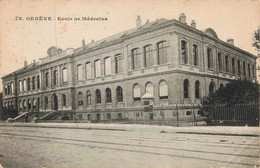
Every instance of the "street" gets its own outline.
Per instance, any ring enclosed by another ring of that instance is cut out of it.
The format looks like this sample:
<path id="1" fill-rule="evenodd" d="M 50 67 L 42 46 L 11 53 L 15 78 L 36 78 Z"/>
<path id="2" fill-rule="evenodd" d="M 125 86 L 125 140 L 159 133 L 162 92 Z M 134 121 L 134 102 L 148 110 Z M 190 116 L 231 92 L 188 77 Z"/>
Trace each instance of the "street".
<path id="1" fill-rule="evenodd" d="M 258 136 L 211 134 L 205 134 L 176 131 L 182 128 L 172 128 L 161 126 L 151 126 L 151 127 L 140 125 L 131 127 L 124 125 L 121 130 L 119 126 L 113 126 L 118 129 L 111 129 L 105 125 L 96 127 L 86 127 L 85 129 L 65 128 L 24 127 L 10 126 L 5 126 L 0 128 L 0 163 L 5 168 L 30 168 L 41 167 L 86 168 L 106 168 L 129 167 L 133 168 L 142 167 L 152 167 L 156 168 L 163 167 L 253 167 L 259 167 L 259 138 Z"/>

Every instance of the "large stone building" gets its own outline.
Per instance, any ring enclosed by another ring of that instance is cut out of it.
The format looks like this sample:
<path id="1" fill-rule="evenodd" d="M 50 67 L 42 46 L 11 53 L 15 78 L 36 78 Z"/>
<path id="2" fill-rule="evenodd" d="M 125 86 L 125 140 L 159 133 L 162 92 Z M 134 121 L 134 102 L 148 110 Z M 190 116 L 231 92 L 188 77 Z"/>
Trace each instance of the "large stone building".
<path id="1" fill-rule="evenodd" d="M 101 40 L 87 44 L 82 40 L 82 46 L 76 49 L 69 48 L 65 50 L 55 47 L 49 47 L 47 56 L 29 65 L 25 62 L 24 67 L 2 78 L 4 90 L 3 103 L 10 108 L 16 108 L 21 112 L 36 112 L 40 114 L 46 114 L 54 111 L 71 119 L 96 121 L 101 120 L 118 120 L 123 119 L 137 121 L 142 120 L 170 122 L 176 120 L 176 116 L 183 118 L 190 118 L 198 115 L 198 110 L 194 110 L 191 106 L 200 104 L 201 98 L 230 81 L 245 78 L 256 83 L 256 56 L 234 46 L 234 39 L 229 39 L 225 42 L 220 40 L 214 30 L 209 28 L 203 31 L 196 29 L 196 23 L 192 20 L 191 25 L 187 25 L 185 15 L 181 14 L 179 20 L 172 20 L 160 19 L 142 24 L 139 15 L 136 20 L 136 27 Z"/>

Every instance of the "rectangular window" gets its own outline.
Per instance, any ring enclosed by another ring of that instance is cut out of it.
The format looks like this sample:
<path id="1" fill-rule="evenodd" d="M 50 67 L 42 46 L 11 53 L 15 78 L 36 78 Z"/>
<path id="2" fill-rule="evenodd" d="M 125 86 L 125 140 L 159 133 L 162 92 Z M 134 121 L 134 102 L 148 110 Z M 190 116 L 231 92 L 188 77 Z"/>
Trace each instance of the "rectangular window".
<path id="1" fill-rule="evenodd" d="M 218 67 L 220 72 L 222 72 L 222 58 L 221 53 L 218 53 Z"/>
<path id="2" fill-rule="evenodd" d="M 167 52 L 166 48 L 167 50 L 166 46 L 166 42 L 161 42 L 157 44 L 158 54 L 158 64 L 161 65 L 159 64 L 163 64 L 167 63 Z"/>
<path id="3" fill-rule="evenodd" d="M 57 85 L 58 81 L 58 71 L 56 70 L 54 71 L 53 72 L 53 85 Z"/>
<path id="4" fill-rule="evenodd" d="M 101 77 L 101 61 L 100 60 L 96 60 L 95 63 L 95 77 Z"/>
<path id="5" fill-rule="evenodd" d="M 23 87 L 21 79 L 19 82 L 19 91 L 22 92 L 23 92 Z"/>
<path id="6" fill-rule="evenodd" d="M 238 70 L 238 74 L 240 77 L 241 73 L 241 69 L 240 60 L 237 61 Z"/>
<path id="7" fill-rule="evenodd" d="M 81 81 L 83 76 L 82 71 L 82 65 L 78 65 L 77 68 L 77 80 L 80 81 Z"/>
<path id="8" fill-rule="evenodd" d="M 229 59 L 227 55 L 225 57 L 225 62 L 226 72 L 229 72 Z"/>
<path id="9" fill-rule="evenodd" d="M 141 67 L 140 64 L 141 66 L 139 58 L 140 54 L 139 48 L 132 50 L 132 69 L 138 69 Z"/>
<path id="10" fill-rule="evenodd" d="M 62 78 L 63 82 L 67 82 L 68 80 L 67 68 L 64 68 L 62 71 Z"/>
<path id="11" fill-rule="evenodd" d="M 32 88 L 34 91 L 35 87 L 35 77 L 32 77 Z"/>
<path id="12" fill-rule="evenodd" d="M 107 59 L 106 57 L 104 61 L 105 63 L 105 75 L 108 76 L 106 75 L 111 75 L 111 57 L 107 57 Z"/>
<path id="13" fill-rule="evenodd" d="M 5 85 L 5 95 L 9 94 L 8 93 L 8 87 L 6 83 Z"/>
<path id="14" fill-rule="evenodd" d="M 89 62 L 87 63 L 86 64 L 86 79 L 91 79 L 91 63 Z"/>
<path id="15" fill-rule="evenodd" d="M 48 86 L 49 78 L 49 73 L 47 71 L 45 74 L 45 86 L 49 87 Z"/>
<path id="16" fill-rule="evenodd" d="M 37 89 L 40 89 L 40 78 L 38 74 L 37 79 Z"/>
<path id="17" fill-rule="evenodd" d="M 115 56 L 115 73 L 119 73 L 123 72 L 122 65 L 123 61 L 122 63 L 123 59 L 121 55 L 121 54 L 119 54 Z"/>
<path id="18" fill-rule="evenodd" d="M 248 77 L 251 77 L 251 73 L 250 64 L 248 62 Z"/>
<path id="19" fill-rule="evenodd" d="M 27 90 L 30 91 L 30 78 L 28 78 L 27 81 Z"/>
<path id="20" fill-rule="evenodd" d="M 11 93 L 14 93 L 14 85 L 15 84 L 11 83 Z"/>
<path id="21" fill-rule="evenodd" d="M 145 67 L 149 67 L 153 65 L 152 49 L 152 46 L 150 45 L 145 47 L 144 48 L 144 63 Z"/>
<path id="22" fill-rule="evenodd" d="M 198 66 L 198 46 L 194 44 L 193 45 L 193 64 L 194 66 Z"/>
<path id="23" fill-rule="evenodd" d="M 236 59 L 232 58 L 232 74 L 235 74 L 235 60 Z"/>
<path id="24" fill-rule="evenodd" d="M 246 76 L 246 66 L 244 61 L 243 64 L 243 76 Z"/>
<path id="25" fill-rule="evenodd" d="M 26 91 L 27 91 L 27 89 L 26 80 L 24 78 L 23 83 L 23 90 Z"/>
<path id="26" fill-rule="evenodd" d="M 252 65 L 252 77 L 255 78 L 255 67 L 256 66 Z"/>

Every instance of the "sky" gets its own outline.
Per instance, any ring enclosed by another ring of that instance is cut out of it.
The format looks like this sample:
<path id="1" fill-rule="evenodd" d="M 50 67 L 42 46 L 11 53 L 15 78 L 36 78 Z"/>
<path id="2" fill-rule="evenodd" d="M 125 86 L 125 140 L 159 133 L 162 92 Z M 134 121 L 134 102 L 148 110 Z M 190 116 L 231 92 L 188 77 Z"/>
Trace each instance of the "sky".
<path id="1" fill-rule="evenodd" d="M 186 14 L 188 25 L 193 19 L 197 24 L 197 29 L 201 30 L 210 27 L 214 29 L 221 40 L 225 41 L 229 38 L 233 38 L 236 46 L 257 56 L 256 50 L 251 46 L 253 33 L 260 24 L 260 0 L 141 0 L 47 0 L 0 0 L 0 78 L 24 66 L 24 59 L 30 64 L 34 60 L 38 61 L 41 58 L 47 56 L 47 51 L 49 47 L 56 45 L 63 49 L 80 47 L 84 38 L 87 44 L 93 40 L 98 40 L 128 29 L 136 27 L 136 18 L 139 14 L 144 24 L 148 18 L 151 21 L 161 18 L 172 19 L 178 19 L 181 12 Z M 26 17 L 54 17 L 73 18 L 69 21 L 41 21 L 27 20 Z M 74 18 L 89 17 L 100 17 L 107 18 L 107 21 L 75 21 Z M 2 90 L 2 82 L 0 79 L 0 93 Z M 16 20 L 16 17 L 21 17 L 25 20 Z"/>

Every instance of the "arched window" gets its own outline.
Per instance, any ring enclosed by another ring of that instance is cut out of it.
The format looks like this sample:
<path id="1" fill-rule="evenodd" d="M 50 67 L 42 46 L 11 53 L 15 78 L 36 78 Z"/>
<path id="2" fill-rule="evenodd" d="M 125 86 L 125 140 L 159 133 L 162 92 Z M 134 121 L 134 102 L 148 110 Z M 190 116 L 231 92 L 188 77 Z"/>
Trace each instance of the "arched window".
<path id="1" fill-rule="evenodd" d="M 48 98 L 49 97 L 45 96 L 44 101 L 44 109 L 46 110 L 48 107 Z"/>
<path id="2" fill-rule="evenodd" d="M 91 64 L 92 63 L 88 62 L 86 64 L 86 79 L 91 79 Z"/>
<path id="3" fill-rule="evenodd" d="M 49 73 L 47 71 L 45 74 L 45 86 L 48 86 L 49 80 Z"/>
<path id="4" fill-rule="evenodd" d="M 221 53 L 218 53 L 218 69 L 221 73 L 222 69 L 222 57 Z"/>
<path id="5" fill-rule="evenodd" d="M 213 67 L 213 56 L 212 53 L 213 55 L 212 50 L 211 48 L 207 48 L 207 62 L 208 68 L 212 69 Z"/>
<path id="6" fill-rule="evenodd" d="M 95 63 L 95 77 L 100 77 L 101 75 L 101 61 L 100 60 L 96 60 Z"/>
<path id="7" fill-rule="evenodd" d="M 27 104 L 26 100 L 23 100 L 23 105 L 25 111 L 27 108 Z"/>
<path id="8" fill-rule="evenodd" d="M 211 82 L 209 86 L 209 94 L 212 94 L 215 90 L 215 86 L 214 82 Z"/>
<path id="9" fill-rule="evenodd" d="M 79 81 L 83 79 L 82 66 L 80 63 L 78 66 L 77 64 L 77 80 Z"/>
<path id="10" fill-rule="evenodd" d="M 164 40 L 163 42 L 159 42 L 157 45 L 158 62 L 159 66 L 161 64 L 163 64 L 167 63 L 167 48 L 166 43 Z"/>
<path id="11" fill-rule="evenodd" d="M 99 104 L 101 103 L 101 92 L 98 88 L 96 91 L 96 103 Z"/>
<path id="12" fill-rule="evenodd" d="M 117 54 L 115 57 L 115 72 L 116 74 L 119 73 L 123 72 L 123 66 L 122 68 L 123 64 L 122 66 L 123 62 L 123 59 L 121 55 L 122 54 Z"/>
<path id="13" fill-rule="evenodd" d="M 79 106 L 83 105 L 83 96 L 82 92 L 78 92 L 78 104 Z"/>
<path id="14" fill-rule="evenodd" d="M 19 91 L 22 92 L 23 92 L 23 85 L 21 79 L 19 82 Z"/>
<path id="15" fill-rule="evenodd" d="M 8 88 L 7 84 L 4 85 L 5 91 L 5 95 L 9 94 L 8 93 Z"/>
<path id="16" fill-rule="evenodd" d="M 28 103 L 28 110 L 32 109 L 31 108 L 31 100 L 29 98 Z"/>
<path id="17" fill-rule="evenodd" d="M 62 71 L 62 78 L 63 82 L 67 82 L 68 81 L 68 77 L 67 68 L 64 68 Z"/>
<path id="18" fill-rule="evenodd" d="M 117 102 L 123 102 L 123 91 L 121 87 L 119 85 L 116 90 L 117 92 Z"/>
<path id="19" fill-rule="evenodd" d="M 111 120 L 111 114 L 109 113 L 107 113 L 107 119 L 110 120 Z"/>
<path id="20" fill-rule="evenodd" d="M 23 101 L 19 100 L 19 110 L 22 110 L 22 102 Z"/>
<path id="21" fill-rule="evenodd" d="M 111 89 L 110 88 L 106 88 L 106 101 L 107 103 L 111 103 L 112 101 L 111 93 Z"/>
<path id="22" fill-rule="evenodd" d="M 152 49 L 152 45 L 147 45 L 149 46 L 145 46 L 144 49 L 144 65 L 145 67 L 149 67 L 153 65 Z"/>
<path id="23" fill-rule="evenodd" d="M 30 83 L 30 78 L 28 78 L 27 81 L 27 90 L 30 91 L 30 85 L 31 81 Z"/>
<path id="24" fill-rule="evenodd" d="M 8 84 L 8 93 L 6 94 L 10 94 L 11 87 L 9 82 Z"/>
<path id="25" fill-rule="evenodd" d="M 105 68 L 105 73 L 104 73 L 107 77 L 107 75 L 111 75 L 111 57 L 108 57 L 104 59 L 104 63 L 105 67 L 104 70 Z"/>
<path id="26" fill-rule="evenodd" d="M 189 81 L 186 79 L 185 79 L 183 84 L 184 92 L 184 98 L 189 98 Z"/>
<path id="27" fill-rule="evenodd" d="M 193 44 L 193 64 L 194 66 L 198 66 L 198 46 L 195 44 Z"/>
<path id="28" fill-rule="evenodd" d="M 224 86 L 221 82 L 220 85 L 221 90 Z"/>
<path id="29" fill-rule="evenodd" d="M 197 80 L 195 83 L 195 98 L 200 98 L 200 82 Z"/>
<path id="30" fill-rule="evenodd" d="M 139 69 L 141 66 L 140 61 L 141 63 L 139 56 L 140 58 L 140 49 L 138 48 L 134 49 L 132 51 L 132 69 Z"/>
<path id="31" fill-rule="evenodd" d="M 182 59 L 182 63 L 187 64 L 188 64 L 188 60 L 187 47 L 187 42 L 183 40 L 181 42 L 181 51 Z"/>
<path id="32" fill-rule="evenodd" d="M 133 88 L 134 94 L 134 101 L 140 101 L 141 99 L 141 93 L 140 86 L 137 84 L 135 84 Z"/>
<path id="33" fill-rule="evenodd" d="M 58 72 L 59 71 L 55 70 L 53 72 L 53 85 L 57 85 L 58 81 Z"/>
<path id="34" fill-rule="evenodd" d="M 64 94 L 62 94 L 62 106 L 66 106 L 66 95 Z"/>
<path id="35" fill-rule="evenodd" d="M 40 78 L 38 74 L 37 79 L 37 89 L 40 89 Z"/>
<path id="36" fill-rule="evenodd" d="M 11 93 L 14 93 L 14 85 L 12 81 L 11 84 Z M 248 63 L 248 65 L 249 65 L 249 64 Z M 250 68 L 250 67 L 249 66 L 249 68 Z"/>
<path id="37" fill-rule="evenodd" d="M 91 105 L 91 92 L 89 91 L 87 91 L 86 94 L 87 105 Z"/>
<path id="38" fill-rule="evenodd" d="M 37 106 L 37 99 L 33 99 L 33 108 L 34 110 Z"/>
<path id="39" fill-rule="evenodd" d="M 23 82 L 23 90 L 26 91 L 27 91 L 26 79 L 24 79 Z"/>
<path id="40" fill-rule="evenodd" d="M 166 80 L 165 82 L 164 80 L 160 82 L 159 85 L 159 98 L 162 99 L 168 99 L 168 86 L 166 82 Z"/>
<path id="41" fill-rule="evenodd" d="M 152 83 L 150 82 L 149 81 L 146 85 L 145 90 L 146 88 L 146 93 L 150 93 L 153 97 L 154 96 L 153 87 Z"/>

